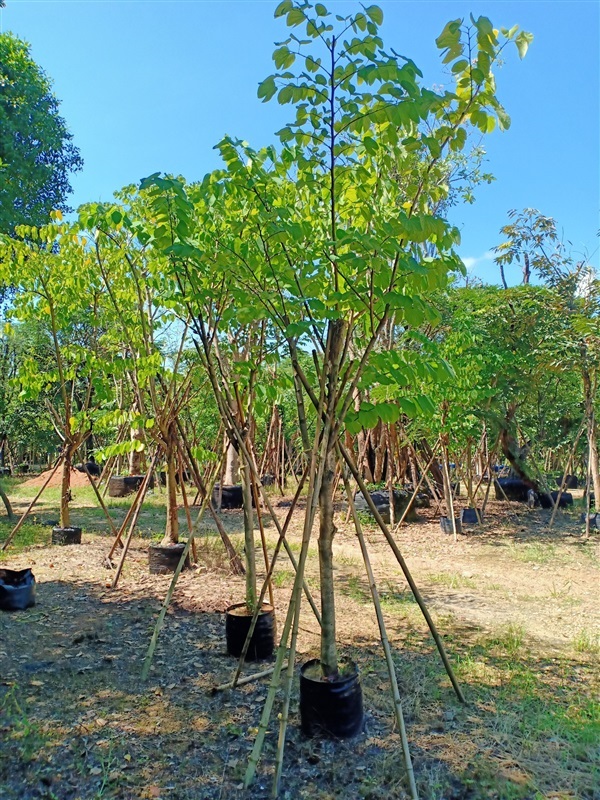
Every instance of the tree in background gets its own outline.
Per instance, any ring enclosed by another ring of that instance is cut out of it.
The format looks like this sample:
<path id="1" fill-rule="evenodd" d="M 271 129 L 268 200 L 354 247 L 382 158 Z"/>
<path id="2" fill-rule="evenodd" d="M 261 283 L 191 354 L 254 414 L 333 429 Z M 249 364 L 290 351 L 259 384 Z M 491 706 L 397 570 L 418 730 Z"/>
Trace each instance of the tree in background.
<path id="1" fill-rule="evenodd" d="M 31 57 L 29 45 L 10 33 L 0 34 L 0 232 L 12 233 L 17 225 L 23 224 L 39 226 L 49 221 L 49 214 L 53 210 L 69 211 L 66 199 L 71 190 L 69 175 L 81 169 L 83 163 L 78 149 L 72 142 L 72 136 L 59 112 L 59 102 L 53 93 L 50 79 Z"/>

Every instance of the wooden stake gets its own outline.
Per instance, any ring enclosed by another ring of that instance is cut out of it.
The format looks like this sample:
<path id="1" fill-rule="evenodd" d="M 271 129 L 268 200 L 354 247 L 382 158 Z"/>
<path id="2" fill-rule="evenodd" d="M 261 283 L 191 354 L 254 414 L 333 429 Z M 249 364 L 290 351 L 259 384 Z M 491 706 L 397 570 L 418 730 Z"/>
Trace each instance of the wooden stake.
<path id="1" fill-rule="evenodd" d="M 189 552 L 194 537 L 192 529 L 182 552 L 164 601 L 158 616 L 145 659 L 141 676 L 142 682 L 147 679 L 160 632 L 163 626 L 165 617 L 180 574 L 182 570 Z M 200 522 L 203 513 L 209 502 L 210 494 L 207 493 L 203 501 L 196 524 Z M 218 467 L 214 472 L 209 486 L 211 494 L 219 472 L 220 463 Z"/>
<path id="2" fill-rule="evenodd" d="M 417 603 L 427 623 L 447 673 L 457 696 L 461 702 L 465 702 L 464 695 L 459 685 L 447 656 L 443 643 L 420 592 L 396 543 L 371 498 L 361 477 L 342 443 L 339 442 L 340 451 L 362 492 L 374 517 L 388 542 L 405 576 Z"/>
<path id="3" fill-rule="evenodd" d="M 352 496 L 351 488 L 345 470 L 343 470 L 344 483 L 348 500 L 351 510 L 356 531 L 364 561 L 379 628 L 392 690 L 395 714 L 401 738 L 404 759 L 412 800 L 418 800 L 418 795 L 409 747 L 395 667 L 381 607 L 380 600 L 371 563 L 361 525 Z"/>

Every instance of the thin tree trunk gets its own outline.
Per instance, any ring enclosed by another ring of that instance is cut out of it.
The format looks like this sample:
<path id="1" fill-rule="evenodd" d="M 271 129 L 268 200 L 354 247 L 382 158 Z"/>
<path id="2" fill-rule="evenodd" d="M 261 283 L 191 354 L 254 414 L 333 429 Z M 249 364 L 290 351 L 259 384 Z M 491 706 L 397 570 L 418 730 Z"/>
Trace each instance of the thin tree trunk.
<path id="1" fill-rule="evenodd" d="M 335 610 L 335 600 L 333 570 L 333 557 L 332 546 L 335 533 L 333 499 L 333 484 L 335 472 L 335 457 L 332 449 L 326 454 L 326 461 L 319 496 L 319 513 L 320 519 L 318 544 L 320 573 L 322 621 L 321 652 L 320 658 L 323 675 L 328 677 L 337 674 L 337 656 Z"/>
<path id="2" fill-rule="evenodd" d="M 67 443 L 64 448 L 62 467 L 60 504 L 60 527 L 65 528 L 69 527 L 70 523 L 70 514 L 69 505 L 71 498 L 70 484 L 72 464 L 73 448 L 72 443 Z"/>
<path id="3" fill-rule="evenodd" d="M 254 518 L 252 506 L 252 483 L 249 465 L 243 460 L 241 471 L 242 479 L 245 552 L 246 570 L 246 604 L 249 611 L 254 612 L 256 604 L 256 567 L 254 533 Z"/>
<path id="4" fill-rule="evenodd" d="M 166 460 L 166 477 L 167 515 L 165 536 L 161 543 L 162 546 L 167 546 L 178 543 L 179 539 L 179 526 L 177 492 L 177 486 L 176 477 L 177 473 L 176 464 L 176 439 L 175 422 L 169 423 L 167 435 L 167 444 L 165 456 Z"/>

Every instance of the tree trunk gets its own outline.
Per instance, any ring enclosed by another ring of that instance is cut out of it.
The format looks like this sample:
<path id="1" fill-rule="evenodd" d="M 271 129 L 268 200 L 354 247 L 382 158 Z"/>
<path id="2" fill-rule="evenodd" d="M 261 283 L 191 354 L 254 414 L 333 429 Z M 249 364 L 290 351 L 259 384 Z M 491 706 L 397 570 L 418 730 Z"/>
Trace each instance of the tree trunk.
<path id="1" fill-rule="evenodd" d="M 252 506 L 252 495 L 251 472 L 249 466 L 244 462 L 241 469 L 242 477 L 243 501 L 244 533 L 246 569 L 246 606 L 251 613 L 255 610 L 257 600 L 256 589 L 256 568 L 254 534 L 254 518 Z"/>
<path id="2" fill-rule="evenodd" d="M 594 401 L 591 376 L 587 368 L 583 368 L 582 373 L 585 407 L 587 422 L 587 434 L 589 453 L 589 468 L 595 496 L 596 509 L 600 508 L 600 471 L 598 445 L 598 434 L 594 406 Z"/>
<path id="3" fill-rule="evenodd" d="M 235 485 L 239 484 L 240 477 L 239 464 L 239 455 L 234 445 L 230 442 L 227 449 L 225 471 L 223 485 Z"/>
<path id="4" fill-rule="evenodd" d="M 332 546 L 335 533 L 333 499 L 333 486 L 335 471 L 335 462 L 334 453 L 332 449 L 327 455 L 319 497 L 319 510 L 320 518 L 318 546 L 320 571 L 322 624 L 321 631 L 321 651 L 320 656 L 322 672 L 325 677 L 337 675 L 337 656 L 334 583 L 333 574 L 333 557 Z"/>
<path id="5" fill-rule="evenodd" d="M 526 455 L 523 449 L 519 445 L 516 437 L 512 434 L 511 429 L 516 410 L 515 406 L 510 406 L 506 413 L 500 433 L 500 444 L 504 455 L 509 462 L 513 470 L 523 481 L 528 486 L 535 492 L 539 492 L 539 483 L 531 474 L 528 466 L 526 462 Z"/>
<path id="6" fill-rule="evenodd" d="M 1 485 L 0 486 L 0 497 L 4 503 L 9 521 L 13 519 L 14 516 L 11 504 L 9 499 Z"/>
<path id="7" fill-rule="evenodd" d="M 71 498 L 70 481 L 72 465 L 73 447 L 72 443 L 66 443 L 64 450 L 64 454 L 62 466 L 61 491 L 60 500 L 60 527 L 65 528 L 70 526 L 70 514 L 69 505 Z"/>
<path id="8" fill-rule="evenodd" d="M 166 529 L 164 538 L 161 543 L 162 546 L 167 546 L 178 543 L 179 526 L 177 492 L 176 471 L 176 438 L 175 423 L 170 423 L 167 434 L 167 445 L 165 454 L 166 462 L 166 480 L 167 510 Z"/>
<path id="9" fill-rule="evenodd" d="M 131 450 L 129 457 L 129 475 L 140 475 L 145 473 L 147 467 L 145 449 L 141 450 Z M 131 427 L 130 432 L 130 439 L 132 443 L 137 442 L 145 443 L 145 438 L 143 428 Z"/>

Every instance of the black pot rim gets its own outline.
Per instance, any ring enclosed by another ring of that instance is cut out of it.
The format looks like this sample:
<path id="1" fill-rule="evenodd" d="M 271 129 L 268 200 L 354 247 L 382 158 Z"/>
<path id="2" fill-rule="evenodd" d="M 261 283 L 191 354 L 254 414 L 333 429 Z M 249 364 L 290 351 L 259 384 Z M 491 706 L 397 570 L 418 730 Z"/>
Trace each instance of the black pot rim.
<path id="1" fill-rule="evenodd" d="M 315 658 L 306 662 L 301 666 L 300 671 L 302 679 L 314 683 L 321 685 L 340 685 L 348 681 L 354 680 L 359 674 L 359 670 L 357 664 L 350 657 L 343 657 L 339 659 L 339 663 L 352 667 L 352 672 L 336 678 L 332 680 L 315 679 L 305 673 L 308 669 L 316 664 L 320 665 L 320 658 Z"/>
<path id="2" fill-rule="evenodd" d="M 59 530 L 71 530 L 75 531 L 78 530 L 82 530 L 82 528 L 78 526 L 71 525 L 65 526 L 55 525 L 52 529 Z"/>
<path id="3" fill-rule="evenodd" d="M 183 551 L 186 545 L 185 541 L 166 545 L 150 544 L 149 549 L 160 551 L 171 551 L 178 550 Z"/>
<path id="4" fill-rule="evenodd" d="M 274 612 L 274 607 L 268 603 L 263 602 L 258 616 Z M 230 605 L 226 609 L 226 614 L 231 614 L 234 610 L 242 608 L 248 608 L 245 602 Z M 234 616 L 242 617 L 244 616 L 251 617 L 253 613 L 249 612 L 246 615 L 242 614 L 235 614 Z"/>

